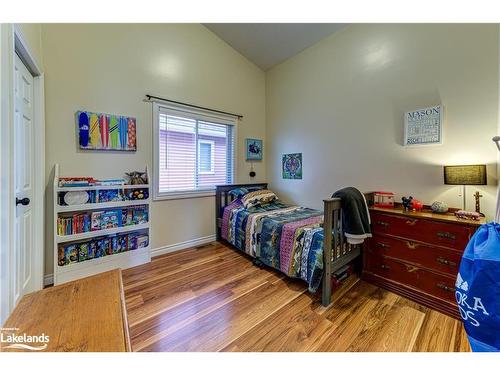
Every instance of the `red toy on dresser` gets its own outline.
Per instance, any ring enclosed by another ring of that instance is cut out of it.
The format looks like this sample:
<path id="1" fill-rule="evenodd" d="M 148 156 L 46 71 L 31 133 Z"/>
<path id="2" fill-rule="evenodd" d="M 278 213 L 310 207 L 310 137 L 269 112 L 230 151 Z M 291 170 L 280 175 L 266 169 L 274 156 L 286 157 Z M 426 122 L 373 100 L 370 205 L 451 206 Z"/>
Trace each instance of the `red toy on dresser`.
<path id="1" fill-rule="evenodd" d="M 389 208 L 393 208 L 394 206 L 394 193 L 390 192 L 384 192 L 381 191 L 377 192 L 373 192 L 373 207 Z"/>

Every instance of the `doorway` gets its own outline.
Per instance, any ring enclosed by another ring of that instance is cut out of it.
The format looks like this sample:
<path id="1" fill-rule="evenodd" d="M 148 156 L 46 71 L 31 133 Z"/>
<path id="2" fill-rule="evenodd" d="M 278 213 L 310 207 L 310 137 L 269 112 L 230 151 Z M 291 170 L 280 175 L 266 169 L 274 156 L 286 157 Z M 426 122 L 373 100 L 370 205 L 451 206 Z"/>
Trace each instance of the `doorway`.
<path id="1" fill-rule="evenodd" d="M 31 55 L 28 45 L 24 40 L 20 31 L 13 24 L 1 24 L 0 29 L 0 109 L 2 126 L 0 130 L 0 175 L 2 179 L 0 192 L 0 327 L 15 307 L 23 295 L 41 289 L 43 285 L 44 255 L 44 229 L 43 225 L 45 177 L 44 96 L 44 77 L 36 61 Z"/>
<path id="2" fill-rule="evenodd" d="M 34 176 L 34 110 L 34 78 L 16 52 L 14 70 L 14 176 L 15 211 L 14 232 L 14 266 L 12 270 L 15 274 L 10 277 L 13 283 L 14 306 L 22 296 L 36 290 L 33 273 L 34 245 L 34 212 L 33 208 Z"/>

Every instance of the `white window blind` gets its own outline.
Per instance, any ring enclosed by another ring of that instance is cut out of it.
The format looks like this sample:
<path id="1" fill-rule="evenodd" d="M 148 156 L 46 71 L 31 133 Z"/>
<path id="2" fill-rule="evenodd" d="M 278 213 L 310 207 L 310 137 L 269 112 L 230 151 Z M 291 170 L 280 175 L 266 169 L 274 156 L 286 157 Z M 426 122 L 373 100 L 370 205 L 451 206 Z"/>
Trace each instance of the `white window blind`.
<path id="1" fill-rule="evenodd" d="M 202 192 L 214 192 L 215 185 L 233 183 L 234 167 L 234 123 L 228 123 L 222 119 L 212 118 L 194 113 L 159 107 L 157 114 L 157 153 L 156 172 L 158 176 L 156 190 L 156 197 L 173 197 L 181 195 L 198 194 Z"/>

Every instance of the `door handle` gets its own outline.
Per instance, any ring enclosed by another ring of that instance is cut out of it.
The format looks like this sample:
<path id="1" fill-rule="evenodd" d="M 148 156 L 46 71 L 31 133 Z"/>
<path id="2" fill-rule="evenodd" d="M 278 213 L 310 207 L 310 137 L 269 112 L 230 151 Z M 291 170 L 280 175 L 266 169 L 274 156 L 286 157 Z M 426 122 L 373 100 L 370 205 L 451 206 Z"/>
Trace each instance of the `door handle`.
<path id="1" fill-rule="evenodd" d="M 30 204 L 30 199 L 26 197 L 27 198 L 19 199 L 16 197 L 16 206 L 20 204 L 24 206 L 26 206 Z"/>

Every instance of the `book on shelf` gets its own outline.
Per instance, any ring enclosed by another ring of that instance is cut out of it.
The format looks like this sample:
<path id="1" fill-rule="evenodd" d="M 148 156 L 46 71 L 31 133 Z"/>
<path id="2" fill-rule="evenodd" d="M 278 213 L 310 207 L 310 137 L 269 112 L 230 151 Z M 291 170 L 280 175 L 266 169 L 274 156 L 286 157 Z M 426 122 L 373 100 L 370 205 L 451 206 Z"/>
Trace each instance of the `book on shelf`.
<path id="1" fill-rule="evenodd" d="M 122 227 L 147 223 L 149 219 L 148 206 L 131 206 L 129 207 L 116 209 L 78 213 L 69 216 L 65 215 L 57 217 L 57 232 L 59 236 L 69 235 Z"/>
<path id="2" fill-rule="evenodd" d="M 102 180 L 96 180 L 96 185 L 102 186 L 121 185 L 125 185 L 125 180 L 123 179 L 106 179 Z"/>
<path id="3" fill-rule="evenodd" d="M 122 178 L 118 179 L 96 179 L 92 177 L 59 177 L 59 187 L 75 187 L 98 186 L 108 186 L 121 185 L 125 185 L 126 183 L 125 179 Z"/>
<path id="4" fill-rule="evenodd" d="M 133 232 L 126 234 L 120 234 L 98 238 L 76 243 L 61 245 L 58 248 L 58 265 L 63 266 L 84 261 L 103 257 L 134 250 L 145 248 L 149 245 L 149 236 L 141 232 Z"/>
<path id="5" fill-rule="evenodd" d="M 90 177 L 60 177 L 59 180 L 59 186 L 62 187 L 81 187 L 90 186 L 94 185 L 96 180 L 94 178 Z"/>

